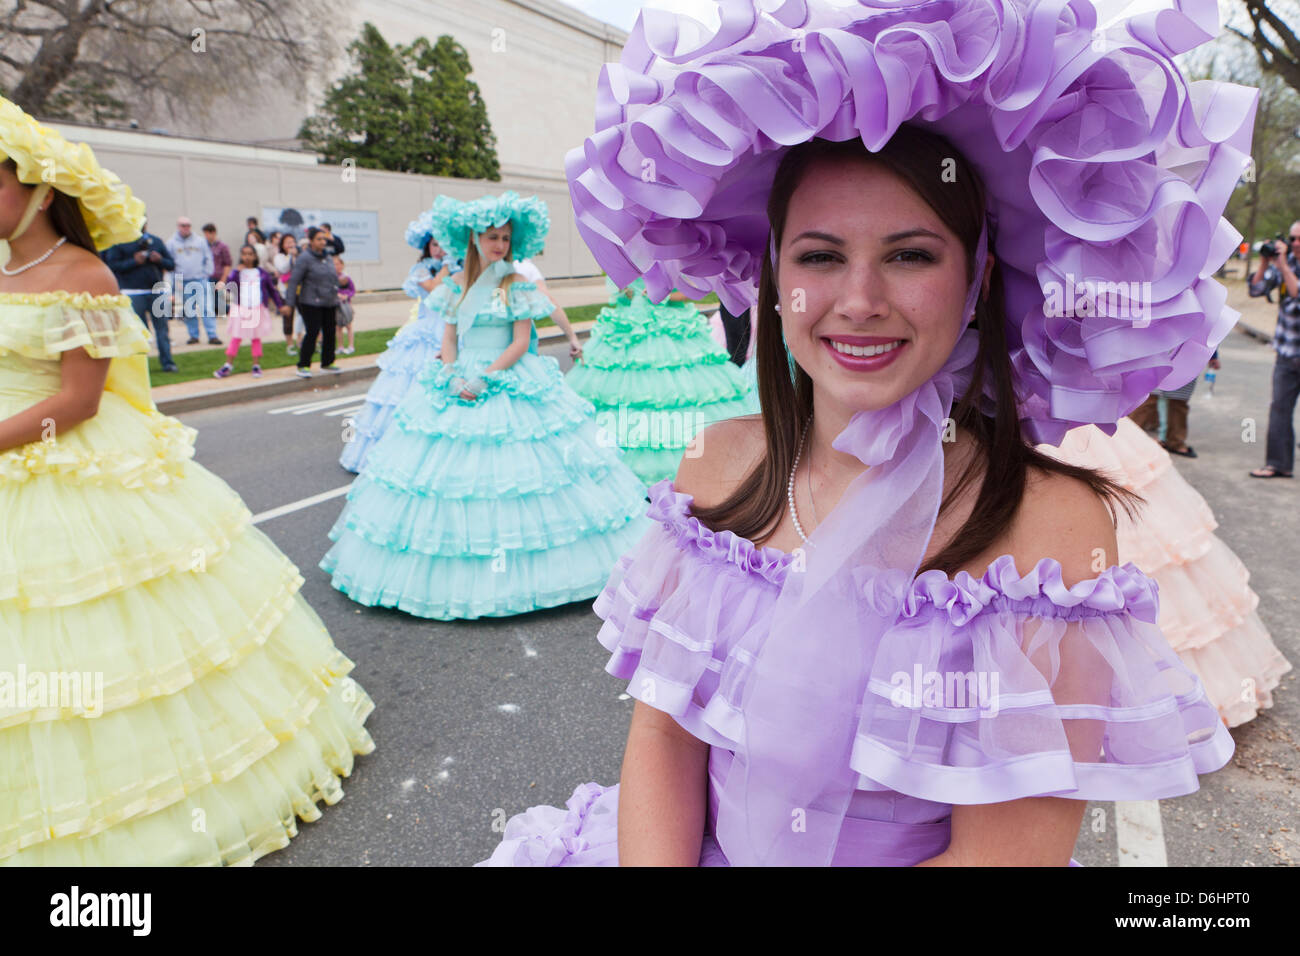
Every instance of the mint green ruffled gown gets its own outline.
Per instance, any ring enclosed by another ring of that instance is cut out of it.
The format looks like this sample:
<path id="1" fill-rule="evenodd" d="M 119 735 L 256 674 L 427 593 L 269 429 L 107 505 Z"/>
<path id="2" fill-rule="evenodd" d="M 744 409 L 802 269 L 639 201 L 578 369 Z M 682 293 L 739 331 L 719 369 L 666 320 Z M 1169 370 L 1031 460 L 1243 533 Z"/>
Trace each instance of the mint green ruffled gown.
<path id="1" fill-rule="evenodd" d="M 453 365 L 431 361 L 394 412 L 392 423 L 372 449 L 329 536 L 335 543 L 320 563 L 335 587 L 362 605 L 394 607 L 417 616 L 447 620 L 511 615 L 596 597 L 617 561 L 648 530 L 646 487 L 622 461 L 620 449 L 596 424 L 594 407 L 566 386 L 556 359 L 538 354 L 536 328 L 531 329 L 529 349 L 509 369 L 485 372 L 512 341 L 515 320 L 548 317 L 556 307 L 529 282 L 516 282 L 503 294 L 498 288 L 513 266 L 504 261 L 491 264 L 460 302 L 462 290 L 449 280 L 434 292 L 449 324 L 458 326 L 458 352 Z M 489 386 L 476 401 L 463 400 L 450 384 L 455 377 L 482 377 Z"/>
<path id="2" fill-rule="evenodd" d="M 675 476 L 688 444 L 707 424 L 759 411 L 757 393 L 711 335 L 709 325 L 693 303 L 668 301 L 656 305 L 646 293 L 643 279 L 634 282 L 631 300 L 616 290 L 598 316 L 582 361 L 566 375 L 569 386 L 596 407 L 598 421 L 624 449 L 626 463 L 647 485 Z"/>

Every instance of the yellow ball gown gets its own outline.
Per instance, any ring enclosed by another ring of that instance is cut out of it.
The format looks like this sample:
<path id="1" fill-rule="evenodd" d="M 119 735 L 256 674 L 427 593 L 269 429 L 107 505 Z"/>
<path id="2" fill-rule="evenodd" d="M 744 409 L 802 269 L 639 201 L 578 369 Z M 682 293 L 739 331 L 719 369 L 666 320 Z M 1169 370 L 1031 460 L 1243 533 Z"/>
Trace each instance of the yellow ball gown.
<path id="1" fill-rule="evenodd" d="M 0 453 L 0 861 L 7 865 L 159 865 L 248 863 L 287 844 L 302 820 L 318 819 L 317 801 L 337 802 L 356 755 L 375 746 L 363 725 L 374 704 L 348 675 L 354 664 L 335 647 L 321 620 L 298 593 L 303 581 L 296 567 L 250 522 L 251 514 L 229 485 L 192 461 L 195 430 L 157 412 L 149 393 L 146 331 L 125 297 L 55 293 L 0 293 L 0 421 L 59 391 L 61 353 L 82 346 L 92 357 L 112 359 L 98 414 L 66 432 Z"/>

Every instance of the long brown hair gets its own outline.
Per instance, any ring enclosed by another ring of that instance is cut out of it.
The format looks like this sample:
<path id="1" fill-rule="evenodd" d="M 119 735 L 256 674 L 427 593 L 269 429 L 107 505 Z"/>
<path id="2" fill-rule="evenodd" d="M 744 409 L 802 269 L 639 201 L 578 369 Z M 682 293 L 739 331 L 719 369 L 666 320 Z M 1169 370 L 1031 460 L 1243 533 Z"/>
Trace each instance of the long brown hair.
<path id="1" fill-rule="evenodd" d="M 52 200 L 46 212 L 53 228 L 60 237 L 66 238 L 68 243 L 81 247 L 93 253 L 99 254 L 76 199 L 52 187 L 50 193 Z M 17 171 L 16 162 L 11 158 L 6 158 L 1 165 L 16 175 Z M 23 184 L 33 188 L 32 184 Z"/>
<path id="2" fill-rule="evenodd" d="M 1021 430 L 1006 335 L 1003 287 L 999 266 L 994 264 L 987 294 L 978 302 L 973 323 L 980 337 L 972 384 L 952 412 L 954 423 L 974 435 L 978 447 L 941 503 L 940 515 L 951 509 L 964 489 L 984 474 L 972 512 L 957 533 L 921 570 L 938 569 L 950 575 L 991 547 L 1008 528 L 1022 501 L 1031 467 L 1083 481 L 1106 502 L 1114 520 L 1118 503 L 1131 515 L 1140 498 L 1093 470 L 1065 464 L 1036 450 Z M 798 441 L 813 411 L 812 380 L 801 367 L 791 383 L 777 305 L 779 301 L 769 258 L 764 256 L 758 293 L 756 359 L 766 454 L 732 494 L 716 506 L 693 508 L 693 513 L 707 526 L 759 541 L 780 522 Z M 985 190 L 974 168 L 944 138 L 915 127 L 903 126 L 878 153 L 869 152 L 858 138 L 838 143 L 819 139 L 791 148 L 778 167 L 766 210 L 779 249 L 791 196 L 811 164 L 818 161 L 878 163 L 908 183 L 959 238 L 965 247 L 967 283 L 973 280 L 974 254 L 985 211 Z M 995 416 L 983 415 L 976 402 L 988 380 L 996 396 Z M 955 180 L 939 177 L 947 167 L 955 173 Z"/>

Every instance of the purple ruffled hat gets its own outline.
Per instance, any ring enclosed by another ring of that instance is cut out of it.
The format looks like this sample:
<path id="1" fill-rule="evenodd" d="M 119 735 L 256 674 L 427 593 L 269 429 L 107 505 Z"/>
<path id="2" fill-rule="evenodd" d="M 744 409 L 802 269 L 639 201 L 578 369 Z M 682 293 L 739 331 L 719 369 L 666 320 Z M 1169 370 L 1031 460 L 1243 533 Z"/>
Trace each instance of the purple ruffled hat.
<path id="1" fill-rule="evenodd" d="M 597 261 L 621 287 L 644 275 L 651 296 L 715 292 L 733 312 L 751 306 L 770 237 L 765 208 L 773 176 L 786 148 L 817 138 L 840 141 L 859 136 L 869 150 L 877 150 L 906 122 L 946 136 L 980 172 L 989 197 L 994 247 L 1005 283 L 1008 335 L 1026 430 L 1033 440 L 1055 444 L 1076 424 L 1111 426 L 1156 388 L 1177 388 L 1196 376 L 1237 319 L 1213 273 L 1241 238 L 1220 215 L 1247 164 L 1257 90 L 1236 85 L 1185 79 L 1172 58 L 1214 38 L 1220 28 L 1215 0 L 1171 0 L 1164 9 L 1102 20 L 1089 0 L 917 0 L 840 2 L 721 0 L 716 32 L 695 24 L 702 43 L 684 37 L 679 17 L 647 7 L 631 33 L 620 64 L 608 64 L 601 74 L 595 134 L 565 160 L 578 229 Z"/>

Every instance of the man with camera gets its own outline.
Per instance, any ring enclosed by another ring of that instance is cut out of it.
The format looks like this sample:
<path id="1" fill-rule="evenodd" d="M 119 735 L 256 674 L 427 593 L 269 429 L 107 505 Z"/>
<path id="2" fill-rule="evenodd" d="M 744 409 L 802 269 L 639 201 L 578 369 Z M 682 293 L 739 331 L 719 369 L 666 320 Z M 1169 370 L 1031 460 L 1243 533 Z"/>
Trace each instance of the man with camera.
<path id="1" fill-rule="evenodd" d="M 1300 395 L 1300 281 L 1297 277 L 1300 267 L 1297 256 L 1300 251 L 1300 220 L 1291 225 L 1286 242 L 1266 243 L 1261 248 L 1261 260 L 1259 268 L 1248 284 L 1250 297 L 1266 295 L 1275 288 L 1282 287 L 1273 344 L 1276 354 L 1272 383 L 1272 401 L 1270 407 L 1265 466 L 1249 472 L 1252 477 L 1262 478 L 1293 477 L 1296 442 L 1293 420 L 1295 406 Z"/>
<path id="2" fill-rule="evenodd" d="M 162 371 L 177 372 L 171 353 L 168 326 L 170 307 L 170 295 L 163 281 L 164 273 L 174 269 L 174 260 L 161 238 L 147 231 L 147 219 L 142 225 L 142 234 L 140 239 L 111 246 L 102 253 L 102 258 L 116 277 L 121 293 L 128 296 L 136 313 L 142 320 L 146 329 L 154 328 Z"/>

